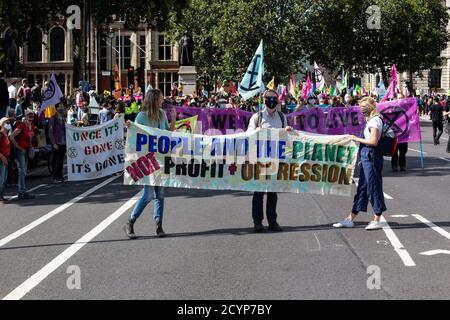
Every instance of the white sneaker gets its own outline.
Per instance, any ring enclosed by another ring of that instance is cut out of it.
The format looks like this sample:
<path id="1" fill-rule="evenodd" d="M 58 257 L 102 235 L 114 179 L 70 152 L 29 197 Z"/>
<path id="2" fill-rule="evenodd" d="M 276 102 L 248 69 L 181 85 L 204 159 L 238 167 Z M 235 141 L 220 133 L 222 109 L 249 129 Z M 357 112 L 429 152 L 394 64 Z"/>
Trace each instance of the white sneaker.
<path id="1" fill-rule="evenodd" d="M 383 227 L 383 223 L 378 221 L 372 221 L 364 228 L 367 230 L 375 230 L 382 229 Z"/>
<path id="2" fill-rule="evenodd" d="M 354 225 L 353 221 L 345 219 L 337 223 L 333 224 L 333 227 L 338 228 L 353 228 L 354 226 Z"/>

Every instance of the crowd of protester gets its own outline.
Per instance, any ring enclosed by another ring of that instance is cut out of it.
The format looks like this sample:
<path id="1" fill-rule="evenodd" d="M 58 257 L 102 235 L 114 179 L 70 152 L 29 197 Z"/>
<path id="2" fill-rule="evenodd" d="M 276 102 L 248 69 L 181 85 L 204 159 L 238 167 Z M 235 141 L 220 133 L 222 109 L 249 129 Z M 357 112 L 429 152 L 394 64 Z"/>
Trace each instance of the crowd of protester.
<path id="1" fill-rule="evenodd" d="M 17 90 L 16 82 L 5 84 L 0 98 L 2 105 L 0 117 L 1 121 L 0 132 L 0 181 L 2 185 L 0 192 L 0 200 L 3 199 L 4 184 L 18 182 L 19 199 L 30 199 L 34 196 L 26 191 L 25 182 L 29 161 L 36 162 L 35 157 L 43 153 L 48 156 L 50 163 L 49 167 L 52 174 L 54 183 L 64 182 L 63 165 L 66 147 L 65 136 L 65 124 L 83 127 L 104 123 L 110 120 L 123 116 L 126 121 L 135 121 L 137 115 L 142 109 L 143 97 L 141 93 L 131 95 L 128 90 L 123 90 L 117 95 L 113 92 L 109 94 L 98 93 L 95 86 L 86 86 L 80 83 L 73 93 L 63 98 L 59 104 L 42 112 L 40 110 L 44 95 L 49 83 L 38 80 L 32 85 L 25 78 Z M 261 111 L 264 105 L 260 95 L 246 101 L 240 96 L 235 83 L 225 80 L 218 84 L 214 91 L 208 91 L 202 85 L 190 94 L 185 94 L 183 84 L 173 84 L 170 96 L 164 96 L 164 103 L 184 107 L 230 109 L 236 109 L 254 112 Z M 322 93 L 309 93 L 306 98 L 295 97 L 288 92 L 278 102 L 277 110 L 286 114 L 312 108 L 322 108 L 325 112 L 328 108 L 357 106 L 363 98 L 368 96 L 379 102 L 381 97 L 376 94 L 345 94 L 333 95 Z M 432 93 L 415 95 L 420 115 L 432 121 L 434 145 L 439 145 L 441 135 L 448 130 L 450 115 L 450 96 Z M 406 160 L 407 144 L 399 144 L 396 155 L 392 157 L 392 171 L 406 171 Z M 100 105 L 99 109 L 95 110 L 92 105 Z M 400 94 L 395 99 L 402 99 L 404 95 Z M 446 151 L 450 153 L 450 141 Z M 91 104 L 93 98 L 96 103 Z"/>

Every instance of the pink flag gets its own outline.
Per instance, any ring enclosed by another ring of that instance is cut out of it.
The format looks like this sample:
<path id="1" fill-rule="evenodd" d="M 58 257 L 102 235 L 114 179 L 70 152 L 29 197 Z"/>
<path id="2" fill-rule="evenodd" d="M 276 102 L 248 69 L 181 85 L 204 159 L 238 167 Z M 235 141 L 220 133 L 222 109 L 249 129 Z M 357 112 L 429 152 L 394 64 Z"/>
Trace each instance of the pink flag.
<path id="1" fill-rule="evenodd" d="M 308 74 L 305 86 L 303 90 L 303 93 L 302 98 L 306 100 L 312 88 L 312 85 L 309 74 Z"/>
<path id="2" fill-rule="evenodd" d="M 383 97 L 382 101 L 386 101 L 387 99 L 394 98 L 398 92 L 398 77 L 395 63 L 392 67 L 391 72 L 391 80 L 385 96 Z"/>
<path id="3" fill-rule="evenodd" d="M 284 101 L 285 98 L 287 94 L 287 87 L 285 86 L 283 86 L 281 90 L 281 95 L 280 93 L 279 99 L 280 101 Z"/>

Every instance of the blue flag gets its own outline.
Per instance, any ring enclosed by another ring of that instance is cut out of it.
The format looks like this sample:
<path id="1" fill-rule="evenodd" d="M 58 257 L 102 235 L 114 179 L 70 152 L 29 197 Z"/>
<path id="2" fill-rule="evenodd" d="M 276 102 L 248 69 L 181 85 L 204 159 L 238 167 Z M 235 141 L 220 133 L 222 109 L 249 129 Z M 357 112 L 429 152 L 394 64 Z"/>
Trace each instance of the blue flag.
<path id="1" fill-rule="evenodd" d="M 265 90 L 265 86 L 263 82 L 264 70 L 263 45 L 262 39 L 260 44 L 241 82 L 240 83 L 238 91 L 245 101 Z"/>

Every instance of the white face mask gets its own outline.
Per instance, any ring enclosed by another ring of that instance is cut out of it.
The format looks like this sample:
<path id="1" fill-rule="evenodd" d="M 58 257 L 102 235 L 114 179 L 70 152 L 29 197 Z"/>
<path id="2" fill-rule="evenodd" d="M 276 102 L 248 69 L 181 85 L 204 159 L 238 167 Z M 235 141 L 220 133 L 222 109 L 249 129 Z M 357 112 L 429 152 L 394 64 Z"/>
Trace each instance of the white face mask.
<path id="1" fill-rule="evenodd" d="M 11 125 L 9 124 L 5 124 L 4 127 L 7 131 L 10 131 L 11 129 Z"/>
<path id="2" fill-rule="evenodd" d="M 315 104 L 315 100 L 313 99 L 309 99 L 308 102 L 310 104 Z"/>

